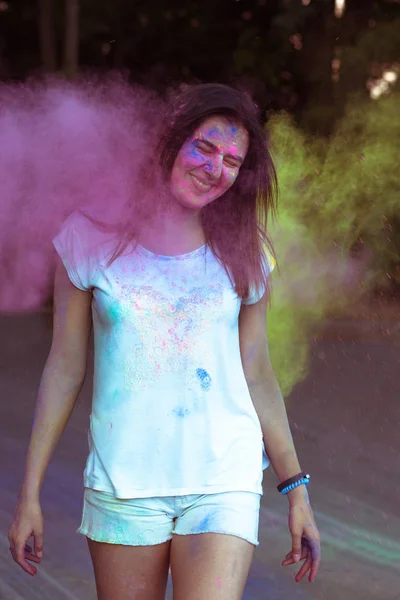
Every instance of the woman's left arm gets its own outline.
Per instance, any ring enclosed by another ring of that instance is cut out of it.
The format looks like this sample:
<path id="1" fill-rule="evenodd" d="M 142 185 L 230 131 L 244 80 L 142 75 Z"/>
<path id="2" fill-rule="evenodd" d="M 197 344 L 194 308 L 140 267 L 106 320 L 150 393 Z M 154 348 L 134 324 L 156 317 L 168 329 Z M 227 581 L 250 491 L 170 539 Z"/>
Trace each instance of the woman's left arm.
<path id="1" fill-rule="evenodd" d="M 250 394 L 262 428 L 265 449 L 274 470 L 280 482 L 299 474 L 301 470 L 289 425 L 284 401 L 269 358 L 266 320 L 267 300 L 265 296 L 253 305 L 242 305 L 239 317 L 240 348 L 243 367 Z M 289 502 L 289 527 L 292 538 L 292 548 L 281 565 L 285 566 L 305 560 L 295 578 L 299 582 L 310 569 L 309 582 L 314 581 L 320 562 L 320 538 L 309 501 L 306 485 L 299 485 L 287 494 Z"/>

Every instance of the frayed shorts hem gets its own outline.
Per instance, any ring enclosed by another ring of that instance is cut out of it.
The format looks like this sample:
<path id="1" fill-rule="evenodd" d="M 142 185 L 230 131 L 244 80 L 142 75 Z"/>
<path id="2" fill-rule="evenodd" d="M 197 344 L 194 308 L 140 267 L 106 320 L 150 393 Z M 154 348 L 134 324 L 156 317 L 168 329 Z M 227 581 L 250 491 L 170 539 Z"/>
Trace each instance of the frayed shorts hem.
<path id="1" fill-rule="evenodd" d="M 149 546 L 158 545 L 172 540 L 174 535 L 183 536 L 200 534 L 209 533 L 213 533 L 225 535 L 229 535 L 237 537 L 246 541 L 255 546 L 258 546 L 259 544 L 258 540 L 252 540 L 236 533 L 226 531 L 216 530 L 211 531 L 207 530 L 208 531 L 198 531 L 190 533 L 174 533 L 163 540 L 151 543 L 135 544 L 135 546 Z M 112 540 L 108 539 L 106 540 L 99 538 L 95 537 L 92 533 L 86 532 L 81 528 L 77 528 L 76 532 L 81 534 L 94 541 L 102 543 L 125 545 L 129 546 L 133 545 L 131 540 L 128 541 L 124 540 Z"/>
<path id="2" fill-rule="evenodd" d="M 102 543 L 115 544 L 131 546 L 133 545 L 138 546 L 149 546 L 158 545 L 166 542 L 172 540 L 172 535 L 161 541 L 157 541 L 145 543 L 139 543 L 133 544 L 131 540 L 117 539 L 119 540 L 107 539 L 102 539 L 101 537 L 97 536 L 90 532 L 86 531 L 81 528 L 77 528 L 76 532 L 81 534 L 94 541 Z"/>
<path id="3" fill-rule="evenodd" d="M 129 499 L 117 499 L 111 493 L 85 488 L 82 521 L 80 527 L 75 531 L 96 542 L 136 546 L 150 546 L 162 544 L 173 539 L 173 535 L 189 535 L 205 533 L 214 533 L 238 537 L 257 547 L 259 545 L 258 538 L 259 512 L 261 495 L 251 492 L 225 492 L 212 494 Z"/>
<path id="4" fill-rule="evenodd" d="M 258 546 L 259 544 L 258 540 L 250 539 L 249 538 L 239 534 L 237 532 L 233 532 L 222 530 L 216 530 L 212 529 L 214 530 L 201 531 L 197 531 L 190 533 L 176 533 L 175 531 L 173 535 L 179 535 L 183 536 L 199 534 L 206 533 L 213 533 L 225 535 L 229 535 L 237 537 L 246 541 L 255 546 Z"/>

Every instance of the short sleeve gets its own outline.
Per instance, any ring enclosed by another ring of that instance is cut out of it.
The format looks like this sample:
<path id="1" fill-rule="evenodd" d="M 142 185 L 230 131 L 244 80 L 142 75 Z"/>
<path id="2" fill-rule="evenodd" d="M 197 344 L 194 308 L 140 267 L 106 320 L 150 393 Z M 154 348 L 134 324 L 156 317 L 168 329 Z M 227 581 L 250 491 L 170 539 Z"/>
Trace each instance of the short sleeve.
<path id="1" fill-rule="evenodd" d="M 53 240 L 53 244 L 65 267 L 68 275 L 72 283 L 79 289 L 85 291 L 89 291 L 93 288 L 92 279 L 92 271 L 93 267 L 90 249 L 90 231 L 88 219 L 82 213 L 76 212 L 71 214 L 63 224 L 60 231 Z"/>
<path id="2" fill-rule="evenodd" d="M 263 285 L 258 288 L 254 285 L 250 286 L 250 290 L 248 298 L 244 300 L 242 300 L 242 304 L 246 305 L 250 305 L 254 304 L 260 300 L 263 296 L 265 292 L 265 286 Z M 274 258 L 268 250 L 264 246 L 263 259 L 263 269 L 266 277 L 269 277 L 272 272 L 275 268 L 276 262 Z"/>

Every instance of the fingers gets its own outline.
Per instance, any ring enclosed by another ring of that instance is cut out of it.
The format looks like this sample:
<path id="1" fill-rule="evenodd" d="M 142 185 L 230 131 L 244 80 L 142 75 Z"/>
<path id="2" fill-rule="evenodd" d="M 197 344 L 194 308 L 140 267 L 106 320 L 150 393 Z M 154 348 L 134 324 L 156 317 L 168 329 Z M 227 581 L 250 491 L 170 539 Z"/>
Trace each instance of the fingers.
<path id="1" fill-rule="evenodd" d="M 302 550 L 302 538 L 301 533 L 297 533 L 293 531 L 292 532 L 292 554 L 294 562 L 298 562 L 301 558 Z"/>
<path id="2" fill-rule="evenodd" d="M 23 547 L 17 550 L 15 549 L 10 549 L 14 560 L 20 565 L 22 569 L 32 576 L 36 574 L 37 570 L 36 568 L 31 565 L 25 560 L 25 556 Z"/>
<path id="3" fill-rule="evenodd" d="M 39 533 L 34 531 L 34 542 L 35 554 L 40 558 L 42 558 L 43 554 L 43 532 Z"/>
<path id="4" fill-rule="evenodd" d="M 31 546 L 27 545 L 25 547 L 25 558 L 34 562 L 39 563 L 41 562 L 41 557 L 37 556 L 37 552 L 33 553 L 32 550 Z"/>
<path id="5" fill-rule="evenodd" d="M 305 560 L 305 561 L 295 577 L 296 582 L 298 582 L 305 576 L 308 571 L 310 571 L 309 577 L 309 581 L 313 583 L 319 568 L 321 560 L 320 544 L 319 539 L 312 539 L 312 540 L 303 538 L 302 551 L 300 560 Z M 294 559 L 293 551 L 290 551 L 286 556 L 281 566 L 287 566 L 299 562 Z"/>
<path id="6" fill-rule="evenodd" d="M 309 578 L 310 583 L 314 580 L 320 565 L 320 538 L 310 505 L 306 507 L 294 504 L 290 509 L 289 518 L 289 527 L 292 537 L 292 551 L 286 555 L 285 559 L 281 565 L 285 566 L 296 563 L 300 560 L 305 560 L 295 577 L 296 581 L 300 581 L 308 571 L 310 571 Z"/>
<path id="7" fill-rule="evenodd" d="M 296 582 L 300 581 L 312 566 L 313 562 L 312 555 L 310 550 L 306 549 L 307 550 L 303 550 L 300 561 L 301 560 L 305 561 L 295 577 Z M 289 553 L 289 558 L 287 558 L 282 562 L 282 566 L 287 566 L 296 563 L 291 555 L 293 553 Z M 311 577 L 310 580 L 311 582 Z"/>
<path id="8" fill-rule="evenodd" d="M 32 548 L 28 545 L 23 543 L 21 544 L 16 543 L 15 546 L 10 545 L 10 550 L 13 558 L 15 562 L 20 565 L 22 569 L 32 576 L 34 576 L 37 572 L 37 568 L 28 563 L 27 559 L 33 562 L 40 563 L 40 558 L 36 556 L 32 553 Z"/>
<path id="9" fill-rule="evenodd" d="M 286 554 L 285 559 L 281 562 L 282 566 L 287 566 L 293 564 L 295 564 L 295 561 L 293 557 L 292 551 L 290 551 L 290 552 Z M 308 556 L 308 550 L 307 548 L 303 548 L 301 555 L 300 560 L 305 560 Z"/>
<path id="10" fill-rule="evenodd" d="M 298 572 L 295 576 L 296 583 L 297 582 L 299 582 L 306 574 L 310 569 L 312 565 L 312 557 L 311 552 L 310 552 L 307 559 L 302 566 Z"/>
<path id="11" fill-rule="evenodd" d="M 314 580 L 319 568 L 321 560 L 321 556 L 320 543 L 319 539 L 315 540 L 312 540 L 310 543 L 311 552 L 312 556 L 312 564 L 310 573 L 309 578 L 310 583 Z"/>

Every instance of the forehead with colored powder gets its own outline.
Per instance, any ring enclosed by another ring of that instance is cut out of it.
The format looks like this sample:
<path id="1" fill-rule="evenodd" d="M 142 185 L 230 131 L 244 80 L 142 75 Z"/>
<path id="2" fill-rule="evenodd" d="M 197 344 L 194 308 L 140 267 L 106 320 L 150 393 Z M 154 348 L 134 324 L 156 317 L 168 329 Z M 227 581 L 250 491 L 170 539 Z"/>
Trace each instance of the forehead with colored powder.
<path id="1" fill-rule="evenodd" d="M 218 145 L 223 143 L 235 146 L 242 151 L 247 151 L 248 143 L 248 134 L 246 130 L 241 124 L 233 122 L 222 116 L 213 116 L 204 121 L 195 131 L 193 137 L 195 138 L 206 139 Z"/>

